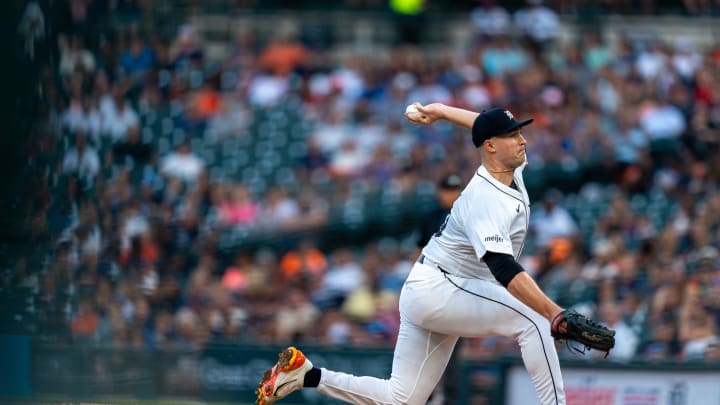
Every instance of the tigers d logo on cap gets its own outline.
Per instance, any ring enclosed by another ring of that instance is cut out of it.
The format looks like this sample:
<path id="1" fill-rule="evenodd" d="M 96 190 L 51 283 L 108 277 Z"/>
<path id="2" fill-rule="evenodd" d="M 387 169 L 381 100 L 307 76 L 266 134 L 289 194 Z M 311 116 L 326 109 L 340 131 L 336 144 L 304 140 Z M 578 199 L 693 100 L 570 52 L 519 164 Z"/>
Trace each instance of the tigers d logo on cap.
<path id="1" fill-rule="evenodd" d="M 514 116 L 509 110 L 500 108 L 494 108 L 482 111 L 474 121 L 472 129 L 472 139 L 473 143 L 476 147 L 480 147 L 484 141 L 493 137 L 509 133 L 533 122 L 532 118 L 520 121 L 516 120 Z"/>

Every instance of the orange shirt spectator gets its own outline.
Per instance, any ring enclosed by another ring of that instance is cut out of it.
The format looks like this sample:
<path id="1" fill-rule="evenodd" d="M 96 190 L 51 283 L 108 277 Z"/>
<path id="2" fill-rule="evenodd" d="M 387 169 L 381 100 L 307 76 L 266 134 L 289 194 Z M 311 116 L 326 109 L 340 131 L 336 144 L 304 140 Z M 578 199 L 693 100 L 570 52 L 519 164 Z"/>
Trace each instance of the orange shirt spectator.
<path id="1" fill-rule="evenodd" d="M 217 114 L 222 105 L 222 99 L 220 93 L 214 88 L 210 82 L 206 82 L 203 87 L 196 92 L 191 99 L 191 104 L 190 106 L 193 117 L 197 119 L 207 119 Z"/>
<path id="2" fill-rule="evenodd" d="M 300 247 L 297 251 L 289 251 L 281 258 L 280 267 L 284 278 L 292 278 L 304 272 L 306 272 L 316 276 L 322 274 L 327 268 L 327 261 L 324 254 L 316 248 L 311 246 Z"/>
<path id="3" fill-rule="evenodd" d="M 297 67 L 303 65 L 306 61 L 308 57 L 308 53 L 304 46 L 299 43 L 293 42 L 287 39 L 281 39 L 272 43 L 260 54 L 258 62 L 261 67 L 269 70 L 272 74 L 280 76 L 286 76 L 290 73 Z"/>
<path id="4" fill-rule="evenodd" d="M 91 337 L 94 335 L 97 329 L 99 321 L 99 316 L 97 312 L 90 301 L 85 300 L 80 303 L 79 312 L 71 324 L 71 329 L 73 336 L 86 338 Z"/>
<path id="5" fill-rule="evenodd" d="M 128 248 L 123 250 L 120 255 L 118 261 L 121 266 L 126 266 L 132 264 L 137 265 L 140 263 L 154 263 L 158 260 L 159 256 L 158 248 L 152 240 L 150 235 L 144 235 L 141 237 L 136 237 L 131 240 L 131 246 Z"/>

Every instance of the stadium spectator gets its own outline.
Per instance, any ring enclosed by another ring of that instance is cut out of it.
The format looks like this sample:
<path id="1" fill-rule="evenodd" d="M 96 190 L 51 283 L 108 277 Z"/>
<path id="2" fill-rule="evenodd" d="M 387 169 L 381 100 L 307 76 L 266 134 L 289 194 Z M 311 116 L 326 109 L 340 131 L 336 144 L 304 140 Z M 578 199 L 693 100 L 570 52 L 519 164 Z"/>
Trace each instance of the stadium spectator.
<path id="1" fill-rule="evenodd" d="M 218 211 L 218 220 L 221 225 L 250 225 L 254 224 L 260 214 L 260 207 L 253 199 L 251 194 L 247 188 L 241 184 L 231 184 L 221 187 L 222 199 L 217 207 Z"/>
<path id="2" fill-rule="evenodd" d="M 437 73 L 430 71 L 421 72 L 418 82 L 408 94 L 406 104 L 409 104 L 413 102 L 418 102 L 424 105 L 428 104 L 434 101 L 445 103 L 450 103 L 452 100 L 452 95 L 447 86 L 438 80 L 438 77 L 434 77 Z"/>
<path id="3" fill-rule="evenodd" d="M 90 299 L 85 299 L 80 302 L 78 312 L 72 322 L 71 328 L 74 338 L 79 341 L 88 343 L 93 340 L 98 329 L 99 317 L 96 309 Z"/>
<path id="4" fill-rule="evenodd" d="M 351 250 L 347 248 L 339 248 L 332 252 L 330 265 L 324 276 L 320 281 L 320 284 L 311 296 L 311 300 L 319 309 L 324 310 L 330 308 L 339 308 L 347 297 L 357 286 L 362 285 L 365 280 L 365 275 L 361 266 L 355 259 Z"/>
<path id="5" fill-rule="evenodd" d="M 688 286 L 692 291 L 686 291 L 683 303 L 679 312 L 679 342 L 682 348 L 680 354 L 683 359 L 699 359 L 703 357 L 709 345 L 717 341 L 717 327 L 714 316 L 703 306 L 699 296 L 699 289 L 691 284 Z"/>
<path id="6" fill-rule="evenodd" d="M 127 135 L 129 128 L 139 125 L 139 119 L 136 112 L 125 95 L 124 86 L 116 83 L 112 88 L 112 96 L 104 94 L 100 100 L 100 109 L 102 121 L 102 132 L 108 135 L 113 143 L 123 140 Z M 100 84 L 101 89 L 104 86 Z"/>
<path id="7" fill-rule="evenodd" d="M 262 201 L 258 221 L 258 226 L 273 229 L 290 229 L 296 227 L 300 221 L 299 214 L 300 209 L 296 200 L 291 196 L 287 195 L 285 189 L 278 187 L 271 187 L 266 191 Z"/>
<path id="8" fill-rule="evenodd" d="M 247 253 L 240 250 L 235 256 L 232 264 L 225 269 L 222 275 L 221 282 L 222 285 L 225 290 L 237 296 L 241 296 L 249 286 L 250 281 L 248 271 L 251 265 L 251 261 Z"/>
<path id="9" fill-rule="evenodd" d="M 614 58 L 614 56 L 612 49 L 606 45 L 598 34 L 594 32 L 590 32 L 585 34 L 582 39 L 583 44 L 582 45 L 584 51 L 583 56 L 584 63 L 590 71 L 595 72 L 602 69 L 610 64 Z"/>
<path id="10" fill-rule="evenodd" d="M 483 48 L 480 61 L 485 72 L 492 78 L 498 78 L 506 74 L 514 74 L 526 68 L 530 62 L 527 53 L 524 49 L 513 44 L 510 39 L 503 37 L 497 37 L 489 45 Z"/>
<path id="11" fill-rule="evenodd" d="M 59 73 L 64 76 L 69 76 L 78 70 L 84 73 L 93 73 L 96 67 L 96 59 L 90 50 L 85 48 L 83 39 L 78 35 L 73 35 L 69 38 L 62 36 L 59 38 L 60 58 Z"/>
<path id="12" fill-rule="evenodd" d="M 471 11 L 470 15 L 473 28 L 475 32 L 481 35 L 481 41 L 497 36 L 510 34 L 511 24 L 510 15 L 506 9 L 493 0 L 480 0 L 478 6 Z"/>
<path id="13" fill-rule="evenodd" d="M 599 311 L 601 322 L 616 331 L 616 345 L 608 356 L 610 359 L 621 361 L 627 361 L 632 359 L 635 355 L 637 346 L 639 342 L 639 338 L 634 330 L 629 326 L 625 322 L 622 318 L 622 308 L 617 303 L 608 301 L 601 304 Z"/>
<path id="14" fill-rule="evenodd" d="M 205 169 L 205 165 L 201 158 L 195 155 L 191 150 L 190 141 L 184 140 L 178 145 L 174 151 L 163 157 L 160 166 L 160 173 L 171 177 L 175 177 L 189 183 L 195 182 Z"/>
<path id="15" fill-rule="evenodd" d="M 30 60 L 35 60 L 37 52 L 39 54 L 41 44 L 46 36 L 46 17 L 38 3 L 30 1 L 26 3 L 22 16 L 18 25 L 18 30 L 23 38 L 23 53 L 26 58 Z"/>
<path id="16" fill-rule="evenodd" d="M 200 43 L 196 29 L 191 24 L 184 24 L 179 27 L 177 35 L 169 49 L 169 60 L 176 69 L 182 69 L 201 68 L 204 61 L 204 53 Z"/>
<path id="17" fill-rule="evenodd" d="M 141 165 L 150 163 L 153 156 L 153 153 L 151 145 L 142 141 L 138 126 L 133 126 L 128 128 L 126 138 L 114 144 L 112 148 L 112 152 L 113 162 L 120 164 L 125 164 L 128 159 L 132 160 L 134 165 Z"/>
<path id="18" fill-rule="evenodd" d="M 315 230 L 320 229 L 328 224 L 329 210 L 328 202 L 318 193 L 313 189 L 309 187 L 305 187 L 299 191 L 296 199 L 298 206 L 298 217 L 294 224 L 290 225 L 292 230 L 302 231 Z"/>
<path id="19" fill-rule="evenodd" d="M 556 12 L 550 8 L 543 5 L 543 0 L 526 0 L 526 6 L 519 9 L 515 12 L 513 17 L 515 24 L 523 34 L 528 43 L 530 48 L 537 57 L 560 35 L 560 22 Z"/>
<path id="20" fill-rule="evenodd" d="M 138 78 L 150 70 L 155 64 L 155 58 L 152 48 L 146 45 L 141 37 L 137 35 L 133 35 L 130 39 L 128 48 L 120 55 L 120 63 L 125 74 Z"/>
<path id="21" fill-rule="evenodd" d="M 649 141 L 647 136 L 640 127 L 637 115 L 637 109 L 631 105 L 623 105 L 618 111 L 618 117 L 616 127 L 611 133 L 615 159 L 618 162 L 624 165 L 635 165 L 642 164 L 644 160 L 648 157 L 644 155 L 648 148 Z"/>
<path id="22" fill-rule="evenodd" d="M 298 340 L 302 341 L 310 336 L 320 314 L 319 310 L 310 302 L 306 293 L 302 290 L 297 288 L 293 288 L 285 295 L 284 304 L 280 307 L 275 320 L 275 341 L 286 343 Z"/>
<path id="23" fill-rule="evenodd" d="M 73 146 L 67 151 L 63 159 L 62 166 L 63 173 L 76 177 L 87 185 L 93 182 L 100 170 L 100 158 L 96 149 L 87 144 L 87 140 L 86 135 L 83 130 L 77 129 L 75 133 Z"/>
<path id="24" fill-rule="evenodd" d="M 285 77 L 296 70 L 301 68 L 308 63 L 309 54 L 305 46 L 296 40 L 290 32 L 277 33 L 275 37 L 266 48 L 262 50 L 258 56 L 257 65 L 273 76 Z"/>
<path id="25" fill-rule="evenodd" d="M 702 65 L 702 55 L 697 51 L 692 43 L 686 38 L 678 38 L 675 42 L 674 52 L 671 58 L 672 65 L 675 71 L 684 82 L 690 81 L 695 75 L 697 71 Z"/>
<path id="26" fill-rule="evenodd" d="M 63 122 L 67 129 L 72 132 L 78 129 L 82 130 L 92 141 L 94 145 L 98 145 L 100 140 L 101 124 L 101 118 L 99 110 L 95 106 L 93 98 L 87 94 L 80 97 L 79 102 L 72 100 L 68 108 L 63 114 Z"/>
<path id="27" fill-rule="evenodd" d="M 354 139 L 345 139 L 342 143 L 337 151 L 333 155 L 329 163 L 329 170 L 331 175 L 338 179 L 359 177 L 366 168 L 370 161 L 370 157 L 367 152 L 362 150 Z"/>
<path id="28" fill-rule="evenodd" d="M 543 248 L 548 248 L 552 240 L 556 238 L 567 238 L 574 239 L 578 234 L 577 224 L 566 209 L 559 205 L 563 196 L 560 191 L 556 189 L 552 189 L 545 192 L 543 197 L 541 206 L 532 212 L 533 218 L 530 222 L 531 224 L 531 231 L 535 236 L 538 247 Z"/>
<path id="29" fill-rule="evenodd" d="M 340 150 L 341 146 L 351 137 L 352 126 L 349 124 L 346 113 L 339 109 L 329 108 L 322 118 L 320 122 L 310 137 L 310 142 L 318 146 L 322 153 L 330 156 Z"/>
<path id="30" fill-rule="evenodd" d="M 298 243 L 297 248 L 289 251 L 283 255 L 279 263 L 283 278 L 287 280 L 297 280 L 299 283 L 304 278 L 319 279 L 327 269 L 328 264 L 324 253 L 317 248 L 311 240 L 303 239 Z"/>

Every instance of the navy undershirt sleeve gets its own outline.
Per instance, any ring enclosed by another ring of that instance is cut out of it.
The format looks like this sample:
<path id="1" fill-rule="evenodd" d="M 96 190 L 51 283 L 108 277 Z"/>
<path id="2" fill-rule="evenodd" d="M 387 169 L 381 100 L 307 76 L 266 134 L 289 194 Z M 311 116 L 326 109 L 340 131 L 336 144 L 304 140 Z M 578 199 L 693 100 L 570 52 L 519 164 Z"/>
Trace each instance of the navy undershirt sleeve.
<path id="1" fill-rule="evenodd" d="M 483 259 L 487 264 L 496 280 L 506 287 L 516 275 L 524 270 L 522 266 L 514 259 L 512 255 L 487 251 L 483 257 Z"/>

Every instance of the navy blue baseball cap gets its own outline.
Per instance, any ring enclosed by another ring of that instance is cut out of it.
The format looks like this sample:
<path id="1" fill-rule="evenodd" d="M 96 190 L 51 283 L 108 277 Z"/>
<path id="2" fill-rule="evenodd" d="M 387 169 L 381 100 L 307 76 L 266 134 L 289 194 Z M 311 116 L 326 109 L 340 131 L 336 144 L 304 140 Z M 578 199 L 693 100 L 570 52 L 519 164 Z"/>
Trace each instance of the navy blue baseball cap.
<path id="1" fill-rule="evenodd" d="M 480 147 L 484 141 L 493 137 L 509 133 L 533 122 L 533 118 L 519 121 L 517 121 L 511 112 L 502 108 L 492 108 L 481 112 L 475 120 L 472 127 L 472 139 L 473 143 L 476 147 Z"/>

